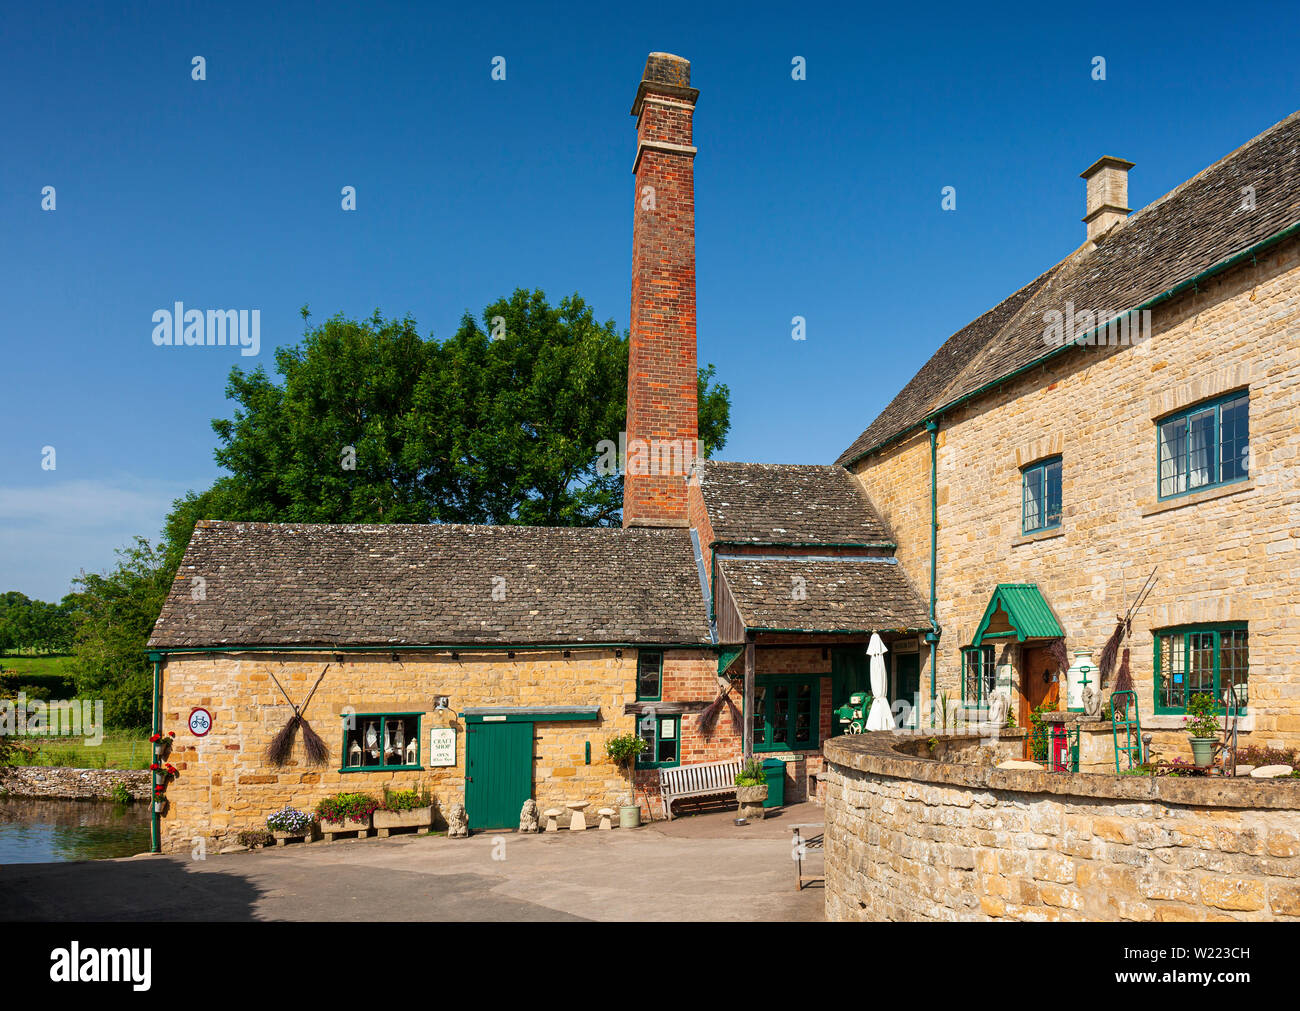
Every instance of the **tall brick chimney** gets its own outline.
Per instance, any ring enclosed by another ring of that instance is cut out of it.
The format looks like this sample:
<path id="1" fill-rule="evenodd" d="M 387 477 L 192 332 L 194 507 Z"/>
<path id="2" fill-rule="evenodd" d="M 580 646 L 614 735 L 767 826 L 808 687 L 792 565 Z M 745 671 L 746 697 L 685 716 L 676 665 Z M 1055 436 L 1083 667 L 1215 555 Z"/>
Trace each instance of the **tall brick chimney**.
<path id="1" fill-rule="evenodd" d="M 686 477 L 698 448 L 694 195 L 692 121 L 698 90 L 690 87 L 690 62 L 672 54 L 652 53 L 648 58 L 631 112 L 637 119 L 637 149 L 633 168 L 635 176 L 633 255 L 627 413 L 627 452 L 624 479 L 623 526 L 687 527 Z"/>
<path id="2" fill-rule="evenodd" d="M 1082 219 L 1087 225 L 1087 240 L 1095 241 L 1112 227 L 1125 219 L 1130 211 L 1127 201 L 1127 175 L 1134 163 L 1114 157 L 1104 156 L 1083 172 L 1080 177 L 1086 181 L 1086 216 Z"/>

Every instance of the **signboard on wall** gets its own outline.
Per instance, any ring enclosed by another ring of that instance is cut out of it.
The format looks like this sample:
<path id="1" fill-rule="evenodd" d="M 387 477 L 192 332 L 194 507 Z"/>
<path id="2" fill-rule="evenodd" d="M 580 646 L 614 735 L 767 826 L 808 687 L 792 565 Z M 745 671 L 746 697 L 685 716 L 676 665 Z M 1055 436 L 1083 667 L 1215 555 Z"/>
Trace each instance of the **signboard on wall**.
<path id="1" fill-rule="evenodd" d="M 430 744 L 427 765 L 431 767 L 447 767 L 456 765 L 456 730 L 451 727 L 435 727 L 430 730 Z"/>

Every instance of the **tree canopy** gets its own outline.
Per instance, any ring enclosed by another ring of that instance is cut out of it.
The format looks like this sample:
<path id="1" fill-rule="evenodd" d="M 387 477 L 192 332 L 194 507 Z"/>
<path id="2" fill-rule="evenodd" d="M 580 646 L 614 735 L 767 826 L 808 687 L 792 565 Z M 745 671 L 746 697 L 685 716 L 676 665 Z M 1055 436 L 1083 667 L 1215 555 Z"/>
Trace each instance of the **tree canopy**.
<path id="1" fill-rule="evenodd" d="M 412 319 L 386 320 L 377 312 L 365 322 L 336 317 L 306 331 L 301 345 L 276 351 L 277 382 L 262 369 L 232 369 L 226 394 L 236 404 L 232 418 L 214 420 L 217 461 L 231 473 L 207 492 L 182 499 L 169 522 L 168 540 L 182 545 L 195 518 L 215 518 L 295 522 L 448 522 L 574 526 L 618 524 L 621 516 L 622 475 L 603 473 L 597 465 L 601 440 L 616 441 L 625 427 L 628 342 L 609 320 L 601 325 L 579 295 L 568 296 L 552 308 L 542 292 L 520 290 L 485 307 L 480 321 L 466 313 L 456 333 L 445 341 L 421 338 Z M 711 364 L 699 371 L 700 437 L 705 457 L 723 446 L 729 427 L 730 389 L 714 382 Z"/>

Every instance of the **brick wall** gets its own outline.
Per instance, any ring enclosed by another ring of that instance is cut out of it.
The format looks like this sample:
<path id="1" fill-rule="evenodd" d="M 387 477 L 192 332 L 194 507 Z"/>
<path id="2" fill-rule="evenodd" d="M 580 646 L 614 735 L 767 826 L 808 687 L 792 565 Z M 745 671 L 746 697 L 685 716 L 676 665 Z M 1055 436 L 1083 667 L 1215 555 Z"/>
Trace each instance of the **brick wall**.
<path id="1" fill-rule="evenodd" d="M 163 729 L 178 734 L 170 758 L 181 774 L 167 788 L 169 806 L 163 821 L 164 850 L 187 848 L 195 836 L 217 839 L 243 829 L 264 827 L 265 816 L 288 803 L 305 810 L 330 793 L 359 790 L 379 796 L 384 788 L 428 788 L 442 811 L 464 801 L 465 741 L 463 720 L 457 723 L 457 763 L 453 767 L 391 772 L 341 772 L 342 713 L 423 712 L 421 750 L 426 757 L 435 696 L 447 695 L 454 711 L 476 706 L 600 706 L 600 718 L 593 722 L 540 722 L 535 725 L 534 796 L 542 808 L 584 798 L 595 808 L 625 803 L 631 792 L 627 777 L 604 757 L 607 738 L 634 731 L 635 717 L 624 714 L 624 705 L 635 698 L 636 650 L 585 650 L 575 647 L 567 660 L 557 651 L 518 651 L 513 659 L 502 653 L 461 653 L 458 660 L 448 654 L 348 655 L 341 665 L 331 662 L 304 716 L 331 748 L 330 762 L 321 768 L 305 765 L 300 736 L 290 763 L 279 769 L 267 765 L 263 752 L 292 713 L 271 678 L 272 671 L 295 702 L 305 699 L 330 656 L 253 654 L 239 659 L 221 656 L 171 659 L 163 670 Z M 665 668 L 717 665 L 710 650 L 668 651 Z M 194 706 L 205 706 L 214 716 L 213 730 L 201 739 L 190 734 L 184 723 Z M 591 765 L 585 764 L 585 744 L 591 743 Z"/>
<path id="2" fill-rule="evenodd" d="M 686 441 L 693 450 L 698 435 L 692 122 L 695 94 L 689 88 L 689 62 L 666 54 L 650 55 L 636 104 L 638 147 L 635 166 L 633 257 L 627 414 L 628 444 Z M 636 474 L 630 470 L 624 477 L 623 525 L 686 525 L 686 473 Z"/>
<path id="3" fill-rule="evenodd" d="M 825 823 L 826 912 L 828 920 L 1121 920 L 1150 922 L 1259 920 L 1300 921 L 1300 784 L 1292 782 L 1181 780 L 1017 772 L 919 759 L 893 752 L 890 735 L 861 735 L 828 744 Z"/>
<path id="4" fill-rule="evenodd" d="M 1300 647 L 1300 483 L 1297 479 L 1300 433 L 1294 422 L 1300 399 L 1300 250 L 1294 241 L 1218 277 L 1153 312 L 1153 339 L 1134 348 L 1080 348 L 1001 387 L 940 421 L 938 457 L 938 618 L 943 628 L 938 683 L 959 698 L 959 647 L 968 644 L 997 582 L 1036 582 L 1061 620 L 1069 649 L 1100 649 L 1144 577 L 1158 565 L 1159 583 L 1134 624 L 1131 659 L 1145 728 L 1176 731 L 1180 717 L 1152 715 L 1153 628 L 1230 619 L 1250 622 L 1250 715 L 1244 724 L 1255 744 L 1300 745 L 1300 688 L 1292 663 Z M 1156 502 L 1156 418 L 1171 410 L 1248 385 L 1253 467 L 1251 481 L 1163 503 Z M 929 444 L 921 431 L 853 466 L 898 543 L 897 556 L 918 586 L 929 581 Z M 1060 530 L 1037 538 L 1021 536 L 1021 465 L 1056 452 L 1063 456 L 1063 520 Z M 1159 738 L 1169 756 L 1186 744 L 1178 733 Z"/>

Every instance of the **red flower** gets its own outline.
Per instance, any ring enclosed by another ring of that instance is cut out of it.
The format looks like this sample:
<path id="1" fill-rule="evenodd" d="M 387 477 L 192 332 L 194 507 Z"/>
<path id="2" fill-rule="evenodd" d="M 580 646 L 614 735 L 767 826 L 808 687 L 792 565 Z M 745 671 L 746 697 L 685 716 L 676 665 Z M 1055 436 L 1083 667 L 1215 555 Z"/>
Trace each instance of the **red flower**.
<path id="1" fill-rule="evenodd" d="M 172 738 L 176 737 L 175 732 L 168 732 L 168 736 Z"/>
<path id="2" fill-rule="evenodd" d="M 155 794 L 163 794 L 165 790 L 165 786 L 161 784 L 155 787 Z"/>
<path id="3" fill-rule="evenodd" d="M 161 738 L 161 734 L 155 733 L 148 739 L 152 742 L 157 743 Z"/>
<path id="4" fill-rule="evenodd" d="M 176 767 L 169 763 L 166 766 L 166 770 L 169 775 L 176 775 L 178 771 Z"/>
<path id="5" fill-rule="evenodd" d="M 160 764 L 155 762 L 150 764 L 149 769 L 153 771 L 156 771 L 160 769 Z"/>

